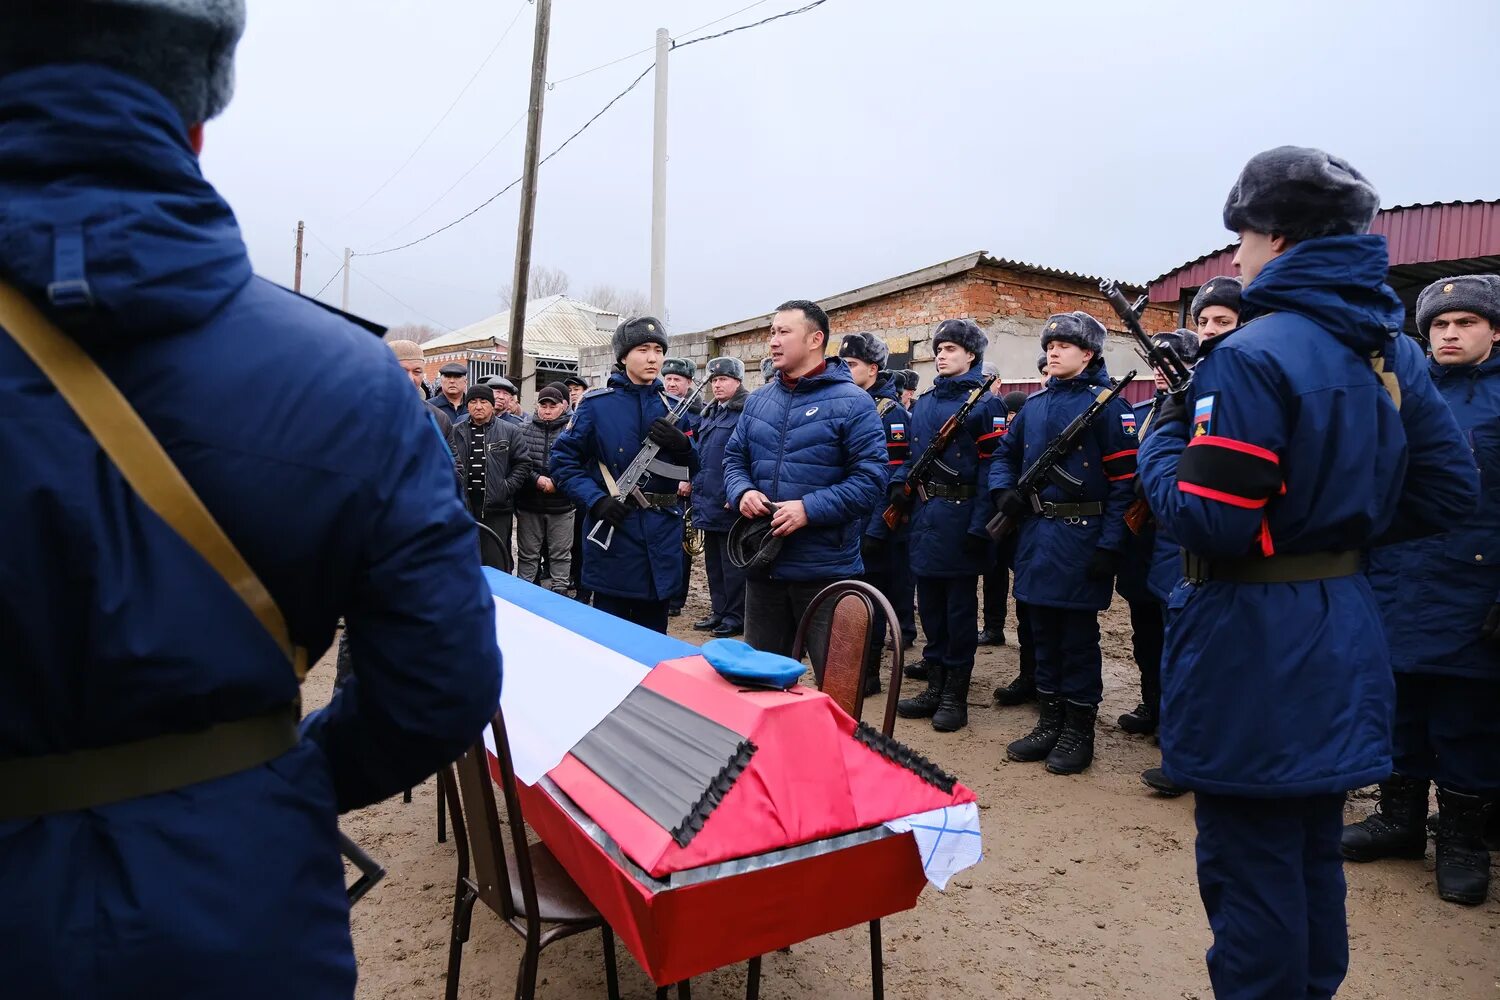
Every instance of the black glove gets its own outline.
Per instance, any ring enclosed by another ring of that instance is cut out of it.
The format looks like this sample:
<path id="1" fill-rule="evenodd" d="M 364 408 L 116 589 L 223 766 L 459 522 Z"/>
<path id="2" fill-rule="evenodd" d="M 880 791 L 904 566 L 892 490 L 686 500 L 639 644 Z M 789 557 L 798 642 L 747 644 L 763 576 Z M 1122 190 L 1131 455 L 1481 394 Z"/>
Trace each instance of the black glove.
<path id="1" fill-rule="evenodd" d="M 886 547 L 886 540 L 873 536 L 863 534 L 861 542 L 861 555 L 867 571 L 872 563 L 877 563 L 883 560 Z"/>
<path id="2" fill-rule="evenodd" d="M 1154 425 L 1164 426 L 1169 422 L 1180 422 L 1185 426 L 1188 419 L 1186 403 L 1181 393 L 1167 393 L 1162 399 L 1157 408 L 1156 416 L 1151 420 Z"/>
<path id="3" fill-rule="evenodd" d="M 990 542 L 989 538 L 966 533 L 960 547 L 965 555 L 983 555 L 989 550 Z"/>
<path id="4" fill-rule="evenodd" d="M 1495 648 L 1500 648 L 1500 601 L 1490 607 L 1480 631 L 1481 638 Z"/>
<path id="5" fill-rule="evenodd" d="M 1028 511 L 1028 505 L 1019 492 L 1013 489 L 995 490 L 991 494 L 997 513 L 1003 515 L 1012 520 L 1018 519 Z"/>
<path id="6" fill-rule="evenodd" d="M 893 506 L 902 513 L 908 512 L 915 500 L 915 493 L 906 493 L 905 482 L 891 482 L 888 487 L 886 498 L 888 506 Z"/>
<path id="7" fill-rule="evenodd" d="M 691 451 L 691 443 L 686 434 L 665 418 L 659 418 L 651 424 L 648 434 L 649 439 L 662 450 L 674 456 L 688 455 Z"/>
<path id="8" fill-rule="evenodd" d="M 1118 555 L 1113 551 L 1102 549 L 1096 549 L 1093 553 L 1087 566 L 1085 573 L 1086 578 L 1093 581 L 1103 580 L 1111 578 L 1115 573 L 1118 562 Z"/>
<path id="9" fill-rule="evenodd" d="M 606 495 L 595 502 L 590 509 L 591 516 L 597 521 L 602 521 L 616 528 L 623 524 L 631 509 L 629 505 L 615 497 Z"/>

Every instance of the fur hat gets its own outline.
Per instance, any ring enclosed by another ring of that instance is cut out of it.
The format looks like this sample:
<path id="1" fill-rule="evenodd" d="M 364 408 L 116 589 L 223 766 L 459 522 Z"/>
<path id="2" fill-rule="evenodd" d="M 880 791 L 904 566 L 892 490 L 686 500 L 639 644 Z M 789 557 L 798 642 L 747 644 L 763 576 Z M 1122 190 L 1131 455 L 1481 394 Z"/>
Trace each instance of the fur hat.
<path id="1" fill-rule="evenodd" d="M 221 113 L 231 98 L 234 80 L 234 51 L 246 25 L 245 0 L 15 0 L 5 5 L 4 27 L 0 34 L 0 75 L 36 66 L 81 61 L 101 65 L 136 78 L 161 93 L 180 115 L 185 126 L 203 122 Z"/>
<path id="2" fill-rule="evenodd" d="M 843 358 L 852 358 L 874 366 L 877 370 L 885 368 L 889 359 L 889 349 L 884 340 L 872 333 L 859 332 L 843 335 L 837 355 Z"/>
<path id="3" fill-rule="evenodd" d="M 484 384 L 471 386 L 467 391 L 464 398 L 464 403 L 466 404 L 476 399 L 482 399 L 494 405 L 496 400 L 495 393 L 492 387 Z"/>
<path id="4" fill-rule="evenodd" d="M 1369 181 L 1345 160 L 1314 148 L 1282 146 L 1252 156 L 1232 188 L 1223 208 L 1223 223 L 1230 230 L 1284 235 L 1293 242 L 1327 236 L 1366 233 L 1379 209 L 1379 195 Z"/>
<path id="5" fill-rule="evenodd" d="M 1048 317 L 1042 329 L 1041 344 L 1044 352 L 1052 341 L 1062 341 L 1092 352 L 1098 358 L 1102 353 L 1106 338 L 1106 329 L 1099 321 L 1086 312 L 1075 311 L 1070 313 L 1056 314 Z"/>
<path id="6" fill-rule="evenodd" d="M 905 368 L 902 372 L 904 382 L 903 391 L 916 391 L 920 385 L 920 376 L 913 370 Z"/>
<path id="7" fill-rule="evenodd" d="M 981 364 L 981 375 L 986 378 L 993 376 L 998 377 L 999 373 L 998 366 L 991 362 L 986 361 Z"/>
<path id="8" fill-rule="evenodd" d="M 1029 398 L 1026 392 L 1015 390 L 1006 394 L 1003 398 L 1003 403 L 1009 413 L 1019 413 Z"/>
<path id="9" fill-rule="evenodd" d="M 774 369 L 774 358 L 767 356 L 761 360 L 760 365 L 761 374 L 763 380 L 768 381 L 771 379 Z"/>
<path id="10" fill-rule="evenodd" d="M 1418 330 L 1425 339 L 1428 335 L 1431 322 L 1442 313 L 1456 311 L 1472 312 L 1488 319 L 1493 326 L 1500 329 L 1500 276 L 1492 274 L 1473 274 L 1445 278 L 1428 285 L 1418 296 L 1416 306 L 1416 318 Z"/>
<path id="11" fill-rule="evenodd" d="M 709 377 L 726 376 L 743 382 L 745 375 L 745 368 L 742 360 L 733 356 L 721 356 L 710 359 L 707 364 L 707 373 Z"/>
<path id="12" fill-rule="evenodd" d="M 1206 281 L 1195 294 L 1190 307 L 1190 315 L 1196 324 L 1203 309 L 1212 306 L 1223 306 L 1238 314 L 1241 310 L 1241 300 L 1242 283 L 1238 278 L 1229 276 L 1217 276 Z"/>
<path id="13" fill-rule="evenodd" d="M 697 368 L 696 363 L 690 359 L 684 358 L 666 358 L 662 366 L 661 375 L 678 375 L 691 380 L 696 380 Z"/>
<path id="14" fill-rule="evenodd" d="M 567 404 L 567 394 L 564 390 L 562 383 L 551 383 L 537 393 L 537 403 L 552 402 L 556 404 Z"/>
<path id="15" fill-rule="evenodd" d="M 1040 374 L 1045 374 L 1048 359 L 1045 350 L 1039 354 L 1037 360 L 1037 369 Z"/>
<path id="16" fill-rule="evenodd" d="M 668 348 L 665 329 L 661 322 L 652 316 L 627 318 L 617 328 L 612 338 L 612 346 L 617 362 L 621 361 L 633 348 L 647 343 L 658 343 L 665 352 Z"/>
<path id="17" fill-rule="evenodd" d="M 957 344 L 961 349 L 974 355 L 976 359 L 982 359 L 988 345 L 987 337 L 971 319 L 950 319 L 941 321 L 933 335 L 932 344 L 934 352 L 942 342 L 951 342 Z"/>
<path id="18" fill-rule="evenodd" d="M 1174 331 L 1152 334 L 1151 339 L 1159 347 L 1171 347 L 1183 362 L 1191 364 L 1196 358 L 1201 341 L 1196 332 L 1186 328 L 1180 328 Z"/>
<path id="19" fill-rule="evenodd" d="M 906 386 L 904 372 L 901 370 L 891 370 L 887 373 L 890 375 L 890 386 L 895 392 L 899 393 L 903 392 Z"/>

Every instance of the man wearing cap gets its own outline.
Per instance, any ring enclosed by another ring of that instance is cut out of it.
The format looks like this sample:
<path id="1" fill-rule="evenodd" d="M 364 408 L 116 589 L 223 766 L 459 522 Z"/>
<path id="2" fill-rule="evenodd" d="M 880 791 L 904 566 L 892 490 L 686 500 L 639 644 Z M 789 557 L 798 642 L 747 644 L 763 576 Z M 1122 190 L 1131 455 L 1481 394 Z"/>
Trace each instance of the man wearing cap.
<path id="1" fill-rule="evenodd" d="M 500 418 L 496 408 L 494 390 L 488 385 L 475 385 L 466 392 L 467 419 L 455 425 L 452 438 L 456 466 L 465 486 L 465 499 L 471 515 L 486 525 L 499 537 L 505 565 L 513 568 L 512 532 L 516 498 L 530 477 L 531 463 L 523 429 Z"/>
<path id="2" fill-rule="evenodd" d="M 809 300 L 792 300 L 780 306 L 772 317 L 769 347 L 776 374 L 768 386 L 750 396 L 725 452 L 725 486 L 729 502 L 746 518 L 770 518 L 773 533 L 784 545 L 770 569 L 750 575 L 746 584 L 746 643 L 763 651 L 790 654 L 797 625 L 811 600 L 825 584 L 861 574 L 860 543 L 868 516 L 882 498 L 888 458 L 881 421 L 867 393 L 852 384 L 847 364 L 838 356 L 825 358 L 829 335 L 827 314 Z M 811 655 L 815 672 L 821 675 L 821 654 Z"/>
<path id="3" fill-rule="evenodd" d="M 1031 733 L 1007 746 L 1008 759 L 1025 762 L 1044 761 L 1048 771 L 1057 774 L 1076 774 L 1092 764 L 1095 720 L 1102 695 L 1102 662 L 1098 616 L 1110 603 L 1113 578 L 1125 546 L 1124 514 L 1131 501 L 1136 459 L 1134 416 L 1129 404 L 1117 396 L 1095 420 L 1060 467 L 1084 485 L 1075 493 L 1050 483 L 1032 497 L 1023 497 L 1014 489 L 1022 474 L 1049 444 L 1111 384 L 1102 356 L 1107 330 L 1084 311 L 1052 315 L 1043 324 L 1040 340 L 1047 355 L 1049 378 L 1044 389 L 1032 396 L 1002 439 L 989 474 L 996 508 L 1020 519 L 1016 555 L 1016 599 L 1025 603 L 1035 649 L 1038 723 Z"/>
<path id="4" fill-rule="evenodd" d="M 927 642 L 922 653 L 928 674 L 926 690 L 898 703 L 897 712 L 904 718 L 930 718 L 934 730 L 951 733 L 967 726 L 967 697 L 975 657 L 978 577 L 994 560 L 993 544 L 985 528 L 992 512 L 985 483 L 996 444 L 1003 438 L 1004 421 L 1000 401 L 987 391 L 920 481 L 910 481 L 911 464 L 896 469 L 886 498 L 910 517 L 911 568 L 916 578 L 917 604 Z M 944 424 L 984 382 L 980 362 L 989 342 L 972 319 L 949 319 L 939 324 L 932 338 L 937 376 L 912 419 L 911 452 L 919 457 L 925 453 Z"/>
<path id="5" fill-rule="evenodd" d="M 528 421 L 519 413 L 518 388 L 507 378 L 500 375 L 490 375 L 482 378 L 479 383 L 489 386 L 493 391 L 495 398 L 495 418 L 522 428 Z"/>
<path id="6" fill-rule="evenodd" d="M 516 500 L 517 573 L 521 578 L 556 592 L 566 592 L 570 580 L 574 514 L 574 504 L 558 487 L 551 475 L 551 455 L 553 445 L 567 425 L 571 416 L 561 383 L 551 383 L 538 393 L 535 414 L 522 427 L 529 467 L 527 479 Z"/>
<path id="7" fill-rule="evenodd" d="M 424 379 L 424 357 L 418 343 L 408 340 L 395 340 L 386 343 L 422 398 L 426 400 L 426 391 Z M 435 407 L 428 407 L 443 442 L 451 447 L 452 420 L 445 410 Z"/>
<path id="8" fill-rule="evenodd" d="M 588 382 L 578 374 L 569 374 L 563 379 L 563 383 L 566 388 L 568 396 L 567 402 L 570 409 L 575 410 L 588 388 Z"/>
<path id="9" fill-rule="evenodd" d="M 590 603 L 591 595 L 581 585 L 580 581 L 583 553 L 583 526 L 585 509 L 574 502 L 573 537 L 571 552 L 569 587 L 576 599 L 586 604 Z M 576 411 L 589 387 L 588 382 L 579 374 L 570 374 L 563 380 L 568 392 L 569 420 Z"/>
<path id="10" fill-rule="evenodd" d="M 1169 595 L 1160 737 L 1167 776 L 1196 793 L 1198 881 L 1215 941 L 1206 958 L 1218 997 L 1332 997 L 1347 972 L 1348 950 L 1340 840 L 1345 792 L 1389 777 L 1394 686 L 1385 631 L 1362 566 L 1362 552 L 1377 542 L 1424 536 L 1470 517 L 1478 491 L 1472 458 L 1413 341 L 1401 333 L 1402 305 L 1385 282 L 1388 266 L 1385 238 L 1367 233 L 1380 204 L 1376 190 L 1350 163 L 1320 150 L 1286 146 L 1255 155 L 1244 168 L 1224 204 L 1223 223 L 1241 237 L 1235 260 L 1244 282 L 1239 327 L 1209 341 L 1185 400 L 1164 405 L 1140 455 L 1142 485 L 1157 521 L 1184 549 L 1184 578 Z"/>
<path id="11" fill-rule="evenodd" d="M 456 424 L 467 417 L 466 394 L 468 387 L 468 369 L 466 365 L 458 362 L 448 362 L 439 367 L 439 393 L 427 401 L 430 407 L 445 414 L 452 424 Z"/>
<path id="12" fill-rule="evenodd" d="M 1217 276 L 1206 281 L 1195 294 L 1190 306 L 1190 312 L 1199 340 L 1208 341 L 1233 329 L 1238 325 L 1241 306 L 1241 282 L 1237 278 L 1226 276 Z"/>
<path id="13" fill-rule="evenodd" d="M 0 33 L 0 201 L 5 216 L 0 275 L 91 361 L 62 371 L 99 370 L 121 392 L 246 565 L 270 598 L 253 612 L 209 560 L 141 498 L 51 382 L 17 344 L 50 325 L 27 322 L 9 291 L 0 310 L 0 447 L 16 460 L 0 493 L 0 577 L 27 581 L 0 594 L 0 701 L 5 717 L 0 745 L 0 991 L 9 997 L 354 997 L 356 975 L 336 817 L 417 784 L 479 738 L 501 691 L 492 606 L 476 559 L 472 525 L 454 491 L 451 459 L 437 444 L 428 413 L 380 340 L 338 315 L 254 275 L 232 211 L 199 169 L 206 122 L 226 107 L 246 11 L 240 1 L 8 3 Z M 348 621 L 354 673 L 323 708 L 298 721 L 298 662 L 320 659 L 341 617 Z"/>
<path id="14" fill-rule="evenodd" d="M 668 358 L 663 362 L 662 371 L 663 383 L 675 409 L 692 395 L 697 372 L 696 362 L 686 358 Z M 691 574 L 692 558 L 691 554 L 684 545 L 679 554 L 682 564 L 682 581 L 678 591 L 671 596 L 668 609 L 669 618 L 679 616 L 686 601 Z M 692 439 L 695 435 L 699 415 L 703 412 L 705 404 L 701 398 L 693 401 L 687 412 L 683 413 L 678 422 L 679 428 Z M 691 483 L 682 482 L 678 484 L 678 493 L 685 498 L 690 496 Z"/>
<path id="15" fill-rule="evenodd" d="M 617 363 L 605 386 L 585 394 L 569 426 L 553 445 L 553 478 L 570 497 L 586 508 L 582 586 L 593 592 L 594 607 L 653 630 L 666 633 L 668 599 L 681 587 L 682 504 L 677 481 L 653 473 L 639 487 L 647 506 L 617 497 L 616 484 L 649 437 L 659 448 L 658 459 L 686 468 L 689 476 L 698 472 L 699 460 L 690 438 L 667 418 L 672 406 L 659 376 L 667 346 L 665 327 L 652 316 L 622 321 L 611 340 Z"/>
<path id="16" fill-rule="evenodd" d="M 1424 857 L 1430 782 L 1437 784 L 1436 888 L 1441 899 L 1468 905 L 1483 904 L 1488 894 L 1490 858 L 1484 842 L 1485 821 L 1500 790 L 1500 569 L 1500 350 L 1500 276 L 1486 274 L 1448 277 L 1427 286 L 1417 298 L 1416 325 L 1431 349 L 1430 374 L 1469 442 L 1482 473 L 1479 509 L 1440 535 L 1379 547 L 1370 554 L 1368 573 L 1389 642 L 1396 687 L 1393 774 L 1382 781 L 1376 814 L 1343 830 L 1343 855 L 1352 861 Z"/>
<path id="17" fill-rule="evenodd" d="M 748 393 L 743 387 L 744 365 L 738 358 L 725 356 L 711 359 L 707 366 L 712 400 L 698 420 L 695 442 L 700 456 L 700 471 L 693 481 L 693 527 L 704 531 L 704 553 L 711 603 L 710 615 L 693 623 L 694 630 L 709 631 L 718 638 L 741 635 L 744 625 L 744 571 L 727 558 L 727 536 L 737 516 L 725 494 L 723 468 L 724 449 L 740 418 Z"/>

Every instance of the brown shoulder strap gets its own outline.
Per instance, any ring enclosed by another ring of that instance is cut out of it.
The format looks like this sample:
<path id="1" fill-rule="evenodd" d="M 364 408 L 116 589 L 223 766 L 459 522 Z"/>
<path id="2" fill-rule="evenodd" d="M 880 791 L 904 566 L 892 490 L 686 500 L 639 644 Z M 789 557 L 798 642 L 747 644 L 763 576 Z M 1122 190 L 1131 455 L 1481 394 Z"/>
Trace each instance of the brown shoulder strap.
<path id="1" fill-rule="evenodd" d="M 239 596 L 281 648 L 301 682 L 307 671 L 306 650 L 293 644 L 284 617 L 268 591 L 128 401 L 81 347 L 58 329 L 19 292 L 0 281 L 0 324 L 52 383 L 134 491 L 214 569 Z"/>

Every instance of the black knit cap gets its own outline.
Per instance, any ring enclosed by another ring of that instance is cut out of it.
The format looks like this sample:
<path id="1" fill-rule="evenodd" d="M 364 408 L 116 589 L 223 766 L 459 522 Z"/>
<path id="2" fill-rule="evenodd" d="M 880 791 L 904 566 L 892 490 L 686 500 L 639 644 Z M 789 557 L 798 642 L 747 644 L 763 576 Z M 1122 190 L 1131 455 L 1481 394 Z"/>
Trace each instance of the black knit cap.
<path id="1" fill-rule="evenodd" d="M 612 346 L 617 362 L 622 360 L 631 350 L 640 345 L 653 342 L 660 345 L 664 351 L 668 349 L 668 344 L 664 325 L 652 316 L 628 318 L 618 326 L 612 338 Z"/>
<path id="2" fill-rule="evenodd" d="M 464 398 L 465 404 L 476 399 L 482 399 L 492 404 L 496 402 L 494 390 L 488 385 L 476 385 L 470 387 L 467 391 Z"/>

